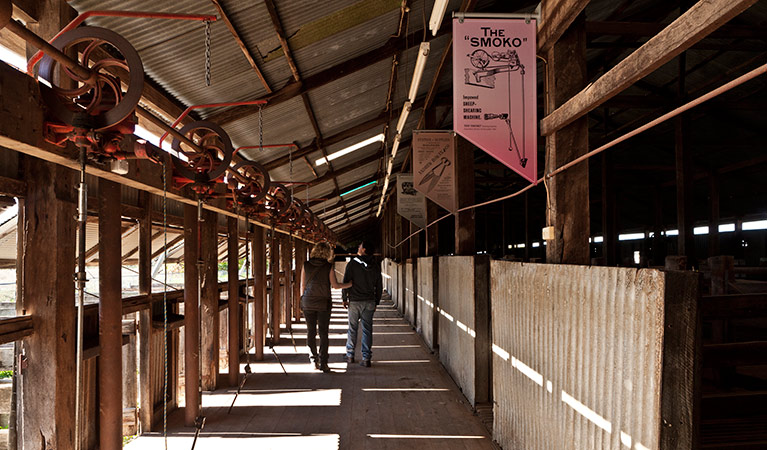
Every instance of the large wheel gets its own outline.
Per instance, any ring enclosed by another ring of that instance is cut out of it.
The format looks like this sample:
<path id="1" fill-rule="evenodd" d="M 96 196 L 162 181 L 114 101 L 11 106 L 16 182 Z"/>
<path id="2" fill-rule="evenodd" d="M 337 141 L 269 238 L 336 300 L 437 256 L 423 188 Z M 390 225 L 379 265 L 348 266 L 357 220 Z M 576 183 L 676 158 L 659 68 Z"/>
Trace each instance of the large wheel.
<path id="1" fill-rule="evenodd" d="M 234 192 L 237 199 L 241 204 L 253 205 L 264 199 L 270 189 L 271 183 L 268 171 L 262 166 L 255 162 L 242 162 L 229 171 L 229 179 L 230 187 Z"/>
<path id="2" fill-rule="evenodd" d="M 52 89 L 42 90 L 42 97 L 54 117 L 67 124 L 97 130 L 106 129 L 121 122 L 133 113 L 142 95 L 144 80 L 144 70 L 139 55 L 126 39 L 112 31 L 104 28 L 85 26 L 62 34 L 52 45 L 66 53 L 73 51 L 77 53 L 76 59 L 82 66 L 88 67 L 95 75 L 87 80 L 79 79 L 76 75 L 65 69 L 61 72 L 70 80 L 74 82 L 74 87 L 70 88 L 61 87 L 61 83 L 53 84 L 59 64 L 47 55 L 40 61 L 39 76 L 51 84 Z"/>
<path id="3" fill-rule="evenodd" d="M 272 218 L 275 219 L 281 218 L 288 210 L 291 206 L 290 191 L 283 185 L 279 183 L 273 183 L 270 188 L 267 203 L 267 208 Z"/>
<path id="4" fill-rule="evenodd" d="M 184 126 L 179 132 L 195 143 L 201 152 L 174 138 L 172 142 L 172 149 L 186 156 L 187 162 L 177 158 L 172 159 L 174 166 L 178 174 L 196 183 L 209 183 L 220 177 L 229 167 L 233 154 L 231 141 L 227 133 L 220 127 L 212 122 L 202 121 L 197 121 Z"/>

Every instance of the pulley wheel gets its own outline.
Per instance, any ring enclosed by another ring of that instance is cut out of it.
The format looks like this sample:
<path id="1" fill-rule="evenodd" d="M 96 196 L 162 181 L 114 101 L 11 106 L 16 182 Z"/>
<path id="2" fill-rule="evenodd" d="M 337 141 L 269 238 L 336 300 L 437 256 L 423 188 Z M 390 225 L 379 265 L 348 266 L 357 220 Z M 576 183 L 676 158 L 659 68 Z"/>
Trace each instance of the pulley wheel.
<path id="1" fill-rule="evenodd" d="M 62 75 L 73 81 L 73 87 L 69 88 L 53 83 L 59 64 L 47 55 L 42 58 L 39 69 L 39 76 L 51 83 L 52 89 L 42 89 L 42 97 L 54 118 L 70 125 L 97 130 L 103 130 L 121 122 L 133 113 L 142 95 L 144 82 L 144 69 L 139 55 L 126 39 L 114 32 L 105 28 L 85 26 L 63 33 L 52 45 L 66 53 L 73 51 L 77 52 L 76 59 L 81 66 L 89 68 L 95 75 L 87 80 L 82 80 L 66 69 L 61 71 Z"/>
<path id="2" fill-rule="evenodd" d="M 229 136 L 221 127 L 214 123 L 205 121 L 195 121 L 183 127 L 179 132 L 197 145 L 201 152 L 174 138 L 172 142 L 172 148 L 185 156 L 188 160 L 184 161 L 179 158 L 173 158 L 174 167 L 179 175 L 196 183 L 209 183 L 220 177 L 229 167 L 233 154 L 233 148 Z"/>
<path id="3" fill-rule="evenodd" d="M 269 191 L 271 184 L 270 177 L 267 170 L 261 165 L 255 162 L 248 161 L 240 163 L 230 170 L 229 175 L 233 190 L 239 202 L 251 205 L 255 204 L 264 199 Z"/>
<path id="4" fill-rule="evenodd" d="M 290 194 L 289 190 L 283 185 L 279 183 L 273 183 L 269 191 L 270 198 L 267 203 L 267 207 L 270 213 L 273 218 L 278 218 L 282 216 L 287 212 L 291 205 Z"/>

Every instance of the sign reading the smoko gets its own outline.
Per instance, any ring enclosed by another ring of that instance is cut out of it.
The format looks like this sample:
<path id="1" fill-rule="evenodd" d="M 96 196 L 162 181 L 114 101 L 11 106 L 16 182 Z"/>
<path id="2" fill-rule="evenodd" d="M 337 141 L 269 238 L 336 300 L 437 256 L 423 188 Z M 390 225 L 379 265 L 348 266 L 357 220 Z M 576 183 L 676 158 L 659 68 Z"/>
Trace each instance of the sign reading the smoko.
<path id="1" fill-rule="evenodd" d="M 412 143 L 413 155 L 414 187 L 440 206 L 451 212 L 455 212 L 457 208 L 455 185 L 455 133 L 451 131 L 425 131 L 415 130 Z"/>
<path id="2" fill-rule="evenodd" d="M 426 228 L 426 199 L 422 193 L 417 191 L 413 185 L 413 175 L 409 174 L 399 174 L 397 177 L 397 213 L 405 218 L 420 228 Z"/>
<path id="3" fill-rule="evenodd" d="M 453 41 L 454 126 L 457 133 L 530 181 L 535 183 L 537 172 L 536 51 L 536 21 L 521 19 L 485 19 L 453 18 Z"/>

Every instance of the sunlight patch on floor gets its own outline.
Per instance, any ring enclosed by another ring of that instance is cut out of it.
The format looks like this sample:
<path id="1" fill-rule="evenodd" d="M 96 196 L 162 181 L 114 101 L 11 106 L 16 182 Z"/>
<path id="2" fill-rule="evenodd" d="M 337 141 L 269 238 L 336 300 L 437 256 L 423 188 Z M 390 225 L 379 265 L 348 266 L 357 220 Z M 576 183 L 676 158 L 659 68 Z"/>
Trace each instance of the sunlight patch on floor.
<path id="1" fill-rule="evenodd" d="M 317 389 L 274 391 L 275 390 L 263 391 L 248 389 L 242 389 L 235 403 L 235 408 L 245 407 L 268 406 L 341 406 L 342 389 Z M 225 393 L 203 396 L 204 407 L 229 407 L 237 390 L 231 390 Z"/>

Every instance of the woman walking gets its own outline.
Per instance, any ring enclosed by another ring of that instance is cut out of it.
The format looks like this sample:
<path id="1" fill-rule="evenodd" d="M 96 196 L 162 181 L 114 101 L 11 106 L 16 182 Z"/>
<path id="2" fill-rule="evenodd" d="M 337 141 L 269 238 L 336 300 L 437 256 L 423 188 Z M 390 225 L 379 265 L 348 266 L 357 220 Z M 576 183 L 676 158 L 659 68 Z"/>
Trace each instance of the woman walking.
<path id="1" fill-rule="evenodd" d="M 332 247 L 326 242 L 320 242 L 314 246 L 310 254 L 310 259 L 304 264 L 301 277 L 301 305 L 307 326 L 307 344 L 311 352 L 313 361 L 316 368 L 324 372 L 329 372 L 328 361 L 328 350 L 329 342 L 328 334 L 332 306 L 331 293 L 331 287 L 335 289 L 344 289 L 352 287 L 352 283 L 338 283 L 332 262 L 333 254 Z M 318 355 L 316 344 L 317 327 L 319 327 L 320 347 Z"/>

